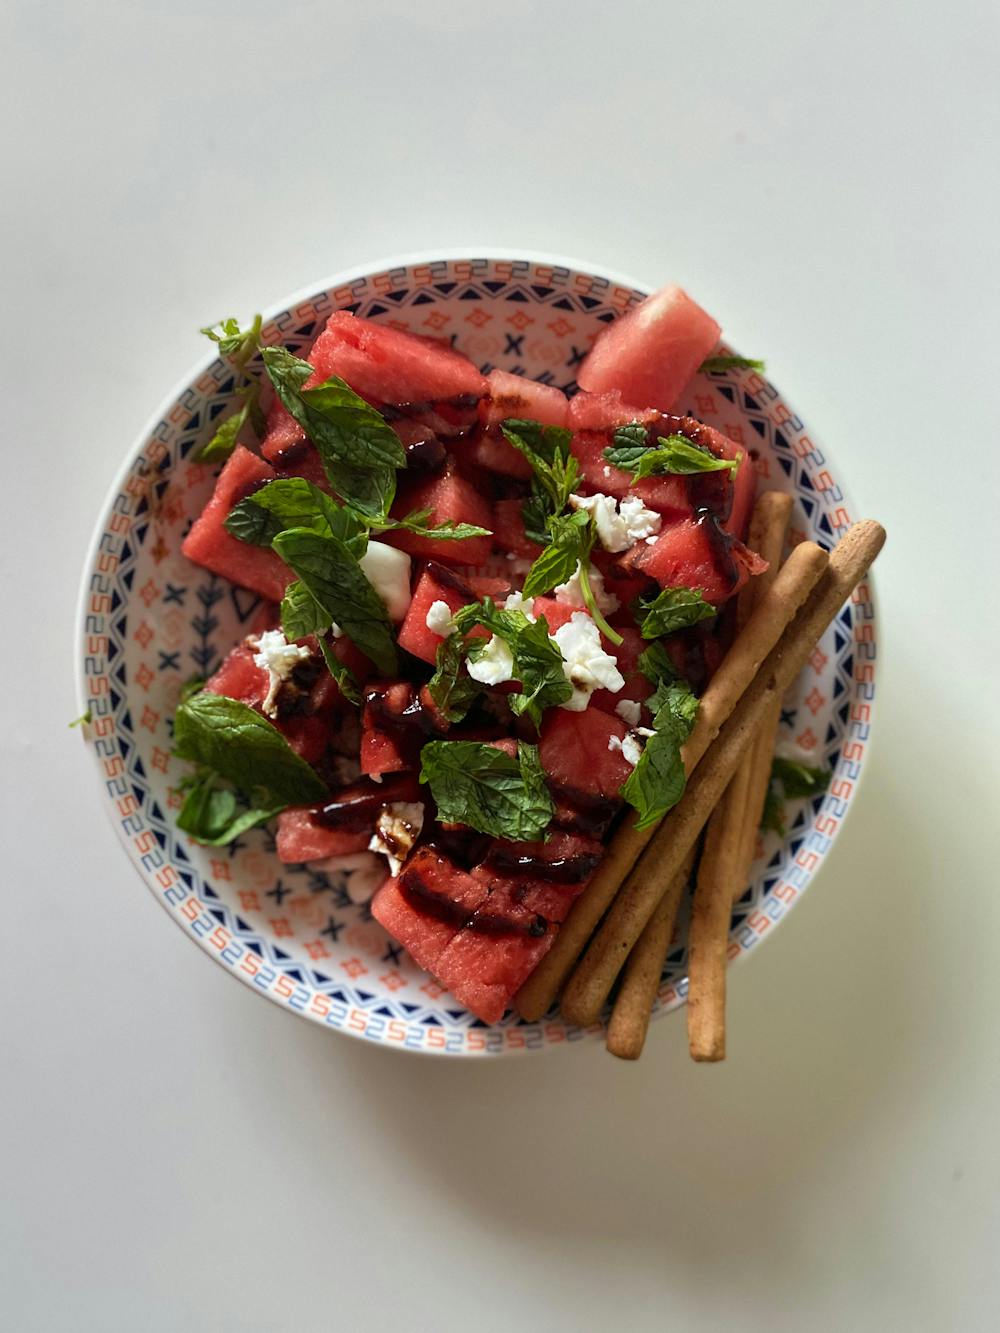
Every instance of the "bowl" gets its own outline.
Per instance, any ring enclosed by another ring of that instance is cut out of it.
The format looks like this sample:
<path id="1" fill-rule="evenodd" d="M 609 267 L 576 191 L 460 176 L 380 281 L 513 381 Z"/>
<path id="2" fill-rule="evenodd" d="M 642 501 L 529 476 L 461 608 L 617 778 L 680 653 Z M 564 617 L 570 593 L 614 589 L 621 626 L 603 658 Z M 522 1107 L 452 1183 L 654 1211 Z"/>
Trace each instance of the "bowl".
<path id="1" fill-rule="evenodd" d="M 92 718 L 84 733 L 95 764 L 103 804 L 145 886 L 201 949 L 250 988 L 313 1023 L 391 1048 L 448 1055 L 487 1056 L 539 1050 L 601 1034 L 602 1024 L 579 1030 L 554 1015 L 530 1024 L 511 1014 L 494 1027 L 475 1019 L 404 955 L 334 876 L 279 864 L 269 830 L 255 829 L 226 849 L 199 848 L 176 829 L 177 785 L 187 766 L 171 754 L 171 720 L 182 684 L 193 675 L 207 675 L 245 632 L 258 598 L 191 564 L 179 552 L 182 538 L 210 492 L 217 469 L 190 461 L 233 396 L 233 371 L 210 356 L 169 396 L 128 453 L 98 521 L 82 579 L 77 657 L 81 706 Z M 454 342 L 474 361 L 573 389 L 575 372 L 596 333 L 648 292 L 634 280 L 564 259 L 523 254 L 495 257 L 418 255 L 341 274 L 282 303 L 266 317 L 265 338 L 303 355 L 331 311 L 340 309 Z M 732 913 L 729 957 L 743 956 L 766 938 L 812 882 L 832 846 L 855 795 L 868 748 L 875 689 L 876 619 L 870 582 L 864 582 L 830 626 L 784 704 L 780 737 L 835 771 L 827 793 L 790 808 L 786 836 L 768 835 L 759 850 L 749 886 Z M 683 408 L 751 449 L 763 483 L 794 495 L 792 537 L 831 546 L 856 517 L 835 465 L 772 383 L 752 370 L 698 376 Z M 662 976 L 654 1017 L 683 1005 L 687 991 L 683 920 Z"/>

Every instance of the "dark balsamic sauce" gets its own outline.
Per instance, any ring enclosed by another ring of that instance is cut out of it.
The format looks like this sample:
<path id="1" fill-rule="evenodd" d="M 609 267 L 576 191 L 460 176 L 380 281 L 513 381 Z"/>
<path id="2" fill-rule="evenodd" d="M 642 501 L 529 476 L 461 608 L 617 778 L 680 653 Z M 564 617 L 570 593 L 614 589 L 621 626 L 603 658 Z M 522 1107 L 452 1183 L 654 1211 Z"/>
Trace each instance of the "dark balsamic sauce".
<path id="1" fill-rule="evenodd" d="M 401 894 L 414 910 L 442 921 L 458 930 L 466 930 L 479 934 L 494 936 L 507 935 L 526 935 L 537 938 L 545 934 L 549 924 L 543 916 L 536 914 L 527 922 L 504 913 L 480 909 L 473 911 L 434 888 L 416 868 L 404 869 L 398 881 Z"/>
<path id="2" fill-rule="evenodd" d="M 574 856 L 552 859 L 531 855 L 519 855 L 502 848 L 495 848 L 488 854 L 485 865 L 502 875 L 545 880 L 550 882 L 564 884 L 576 884 L 584 880 L 593 872 L 601 858 L 596 854 L 581 854 Z"/>
<path id="3" fill-rule="evenodd" d="M 729 592 L 739 583 L 740 573 L 733 551 L 738 540 L 724 529 L 717 514 L 706 508 L 696 511 L 695 524 L 701 527 L 708 541 L 717 570 L 728 583 Z"/>

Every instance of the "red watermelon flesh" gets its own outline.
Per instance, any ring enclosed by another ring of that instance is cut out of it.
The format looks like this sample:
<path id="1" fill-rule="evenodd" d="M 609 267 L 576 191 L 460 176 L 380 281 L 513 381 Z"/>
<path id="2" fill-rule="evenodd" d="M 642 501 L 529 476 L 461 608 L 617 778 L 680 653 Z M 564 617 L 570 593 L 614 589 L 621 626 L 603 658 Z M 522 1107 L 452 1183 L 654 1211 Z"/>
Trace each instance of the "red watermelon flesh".
<path id="1" fill-rule="evenodd" d="M 271 467 L 242 446 L 237 446 L 220 473 L 212 496 L 183 542 L 182 551 L 192 561 L 271 601 L 280 601 L 293 574 L 272 549 L 242 543 L 225 530 L 224 521 L 235 504 L 277 476 Z"/>
<path id="2" fill-rule="evenodd" d="M 551 947 L 557 927 L 515 901 L 504 886 L 498 886 L 466 926 L 456 933 L 438 958 L 432 969 L 440 982 L 462 1004 L 485 1023 L 495 1023 L 501 1019 L 514 995 Z"/>
<path id="3" fill-rule="evenodd" d="M 360 763 L 362 772 L 371 776 L 378 776 L 411 768 L 415 765 L 422 737 L 415 727 L 407 727 L 405 714 L 416 707 L 416 691 L 414 685 L 406 681 L 388 683 L 380 682 L 369 687 L 365 692 L 360 750 Z"/>
<path id="4" fill-rule="evenodd" d="M 363 779 L 332 794 L 327 802 L 312 807 L 294 807 L 282 812 L 278 818 L 277 850 L 280 859 L 287 863 L 300 863 L 365 850 L 371 838 L 379 812 L 387 803 L 421 800 L 420 788 L 415 774 L 404 774 L 390 778 L 380 784 Z"/>
<path id="5" fill-rule="evenodd" d="M 621 499 L 631 492 L 641 498 L 645 506 L 671 518 L 691 515 L 692 508 L 685 477 L 677 475 L 651 476 L 636 480 L 632 474 L 612 465 L 604 455 L 604 450 L 613 444 L 613 432 L 587 432 L 575 434 L 570 446 L 579 464 L 583 485 L 579 488 L 586 493 L 603 493 Z"/>
<path id="6" fill-rule="evenodd" d="M 501 550 L 520 558 L 532 561 L 541 553 L 542 546 L 528 538 L 525 532 L 523 513 L 523 502 L 518 499 L 500 499 L 494 505 L 493 529 L 495 546 Z"/>
<path id="7" fill-rule="evenodd" d="M 372 915 L 407 951 L 418 965 L 428 971 L 435 972 L 439 960 L 458 931 L 471 917 L 487 896 L 488 888 L 430 847 L 420 846 L 411 854 L 398 877 L 386 881 L 376 893 L 371 904 Z"/>
<path id="8" fill-rule="evenodd" d="M 421 482 L 407 486 L 397 497 L 391 512 L 394 517 L 400 518 L 413 510 L 430 510 L 429 525 L 436 525 L 449 521 L 470 523 L 492 532 L 493 518 L 491 506 L 473 485 L 449 465 L 439 473 Z M 492 546 L 492 536 L 447 540 L 421 536 L 405 531 L 394 531 L 384 535 L 383 540 L 412 555 L 464 566 L 479 566 L 488 559 Z"/>
<path id="9" fill-rule="evenodd" d="M 621 741 L 628 729 L 620 719 L 599 709 L 589 708 L 582 712 L 573 712 L 554 707 L 545 714 L 540 732 L 540 761 L 549 781 L 557 792 L 573 800 L 579 798 L 618 802 L 618 791 L 632 770 L 619 749 L 609 750 L 609 739 L 613 736 Z"/>
<path id="10" fill-rule="evenodd" d="M 686 587 L 700 590 L 707 601 L 717 605 L 739 591 L 750 576 L 767 568 L 766 562 L 723 529 L 711 513 L 704 511 L 696 519 L 683 521 L 665 529 L 653 545 L 638 543 L 623 557 L 622 566 L 650 575 L 663 587 Z"/>
<path id="11" fill-rule="evenodd" d="M 612 431 L 617 427 L 637 420 L 647 424 L 659 416 L 655 408 L 648 406 L 633 406 L 623 399 L 620 391 L 615 390 L 607 393 L 578 393 L 570 400 L 566 423 L 573 432 Z"/>
<path id="12" fill-rule="evenodd" d="M 486 380 L 466 357 L 444 344 L 339 311 L 333 314 L 307 357 L 315 372 L 305 385 L 311 388 L 335 374 L 346 381 L 355 392 L 374 405 L 429 404 L 455 399 L 480 399 L 486 391 Z M 261 448 L 265 458 L 278 457 L 305 436 L 280 403 L 274 403 L 268 415 L 268 430 Z"/>
<path id="13" fill-rule="evenodd" d="M 500 426 L 503 421 L 513 418 L 536 420 L 544 425 L 566 427 L 569 403 L 560 389 L 496 369 L 487 376 L 487 396 L 479 402 L 479 415 L 484 429 L 464 452 L 464 456 L 485 470 L 524 479 L 530 478 L 532 470 L 527 460 L 503 435 Z"/>
<path id="14" fill-rule="evenodd" d="M 623 638 L 620 645 L 605 644 L 606 650 L 616 656 L 618 669 L 626 681 L 622 690 L 615 692 L 605 689 L 596 690 L 592 695 L 590 705 L 615 715 L 616 705 L 622 700 L 645 701 L 654 690 L 648 678 L 638 669 L 638 657 L 651 644 L 644 640 L 637 629 L 627 626 L 616 627 Z"/>
<path id="15" fill-rule="evenodd" d="M 667 286 L 630 309 L 602 331 L 584 361 L 577 378 L 581 389 L 595 394 L 619 390 L 626 400 L 669 411 L 675 406 L 704 359 L 713 351 L 719 340 L 721 327 L 678 286 Z"/>
<path id="16" fill-rule="evenodd" d="M 504 840 L 495 840 L 484 862 L 472 871 L 476 877 L 496 884 L 502 882 L 509 884 L 516 900 L 529 910 L 555 922 L 564 920 L 572 903 L 589 881 L 603 855 L 603 844 L 597 839 L 579 834 L 556 830 L 546 842 L 515 843 Z"/>
<path id="17" fill-rule="evenodd" d="M 443 638 L 428 627 L 426 622 L 427 614 L 435 601 L 444 601 L 453 613 L 463 606 L 487 596 L 496 598 L 509 591 L 509 585 L 504 580 L 488 578 L 466 578 L 432 560 L 421 574 L 414 590 L 410 606 L 400 628 L 398 642 L 402 648 L 429 664 L 435 664 L 437 650 Z M 486 630 L 478 629 L 471 632 L 477 635 L 487 635 Z"/>
<path id="18" fill-rule="evenodd" d="M 215 694 L 240 701 L 260 711 L 268 691 L 268 677 L 266 671 L 254 663 L 254 649 L 245 644 L 238 644 L 227 656 L 221 665 L 205 684 L 205 689 Z"/>

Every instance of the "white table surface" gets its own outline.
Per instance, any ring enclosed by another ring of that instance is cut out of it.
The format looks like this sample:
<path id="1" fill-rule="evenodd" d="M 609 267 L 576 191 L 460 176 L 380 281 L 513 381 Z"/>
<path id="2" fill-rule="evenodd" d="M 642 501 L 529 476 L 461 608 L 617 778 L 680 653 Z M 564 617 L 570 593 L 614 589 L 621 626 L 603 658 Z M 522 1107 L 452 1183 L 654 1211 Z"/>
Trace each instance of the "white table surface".
<path id="1" fill-rule="evenodd" d="M 585 1330 L 992 1330 L 1000 1326 L 1000 1083 L 997 846 L 997 299 L 998 12 L 993 4 L 727 3 L 265 3 L 255 0 L 8 4 L 0 16 L 4 566 L 2 1076 L 0 1119 L 0 1323 L 12 1330 Z M 769 370 L 837 460 L 861 510 L 884 520 L 891 538 L 877 569 L 882 618 L 878 723 L 867 788 L 827 867 L 779 933 L 731 977 L 729 1061 L 716 1068 L 690 1064 L 681 1015 L 657 1024 L 641 1064 L 616 1064 L 597 1043 L 491 1064 L 404 1058 L 312 1028 L 234 984 L 171 925 L 129 867 L 102 812 L 74 717 L 73 618 L 80 563 L 109 478 L 152 408 L 201 352 L 196 326 L 227 312 L 246 313 L 339 268 L 403 250 L 472 245 L 557 250 L 657 281 L 680 279 Z"/>

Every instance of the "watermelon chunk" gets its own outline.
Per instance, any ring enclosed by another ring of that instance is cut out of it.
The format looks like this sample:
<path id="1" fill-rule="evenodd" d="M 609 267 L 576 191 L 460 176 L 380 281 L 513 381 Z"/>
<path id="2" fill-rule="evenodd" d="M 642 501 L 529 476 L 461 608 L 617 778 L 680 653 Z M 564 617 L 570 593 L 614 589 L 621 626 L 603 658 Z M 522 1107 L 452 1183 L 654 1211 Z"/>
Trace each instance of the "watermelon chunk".
<path id="1" fill-rule="evenodd" d="M 219 668 L 206 683 L 205 689 L 213 693 L 238 700 L 262 712 L 269 685 L 268 673 L 254 662 L 255 649 L 244 642 L 231 650 Z M 295 751 L 308 763 L 316 764 L 324 755 L 330 740 L 330 718 L 316 715 L 317 706 L 314 701 L 320 678 L 317 673 L 317 681 L 295 700 L 302 710 L 271 719 Z"/>
<path id="2" fill-rule="evenodd" d="M 444 343 L 381 325 L 340 310 L 331 316 L 307 358 L 316 371 L 305 385 L 310 388 L 335 374 L 344 379 L 357 393 L 375 406 L 416 403 L 425 404 L 468 397 L 477 400 L 486 392 L 486 380 L 468 359 Z M 261 449 L 266 459 L 280 458 L 305 435 L 278 401 L 274 403 L 268 415 L 268 429 Z"/>
<path id="3" fill-rule="evenodd" d="M 308 807 L 292 807 L 278 815 L 277 852 L 283 862 L 296 864 L 366 850 L 379 812 L 387 803 L 421 800 L 419 785 L 415 774 L 402 774 L 378 784 L 364 779 L 332 794 L 326 803 Z"/>
<path id="4" fill-rule="evenodd" d="M 719 605 L 742 588 L 749 577 L 767 568 L 766 562 L 726 531 L 709 511 L 702 511 L 696 519 L 682 521 L 665 529 L 651 546 L 639 542 L 624 555 L 622 565 L 649 575 L 663 587 L 686 587 L 700 590 L 707 601 Z"/>
<path id="5" fill-rule="evenodd" d="M 594 394 L 618 390 L 628 401 L 669 411 L 674 407 L 701 364 L 717 345 L 721 327 L 679 287 L 671 284 L 630 309 L 602 331 L 584 361 L 577 378 L 581 388 Z"/>
<path id="6" fill-rule="evenodd" d="M 493 522 L 494 544 L 498 548 L 519 558 L 533 561 L 541 552 L 542 546 L 528 538 L 525 532 L 523 513 L 523 502 L 518 499 L 500 499 L 494 503 Z"/>
<path id="7" fill-rule="evenodd" d="M 420 846 L 411 854 L 398 877 L 386 881 L 376 893 L 371 904 L 372 915 L 407 951 L 418 965 L 428 971 L 435 972 L 437 964 L 450 942 L 488 895 L 488 886 L 477 880 L 430 847 Z"/>
<path id="8" fill-rule="evenodd" d="M 588 707 L 584 712 L 571 712 L 558 708 L 549 710 L 544 716 L 540 733 L 540 761 L 550 783 L 559 795 L 573 799 L 611 801 L 617 803 L 620 788 L 632 770 L 619 749 L 609 750 L 609 740 L 613 736 L 621 741 L 628 729 L 619 718 L 599 709 Z"/>
<path id="9" fill-rule="evenodd" d="M 261 710 L 268 691 L 269 682 L 267 672 L 254 663 L 254 650 L 243 642 L 230 651 L 219 668 L 206 682 L 205 689 L 209 692 L 240 701 L 257 710 Z"/>
<path id="10" fill-rule="evenodd" d="M 242 446 L 237 446 L 220 473 L 212 496 L 182 544 L 182 552 L 194 562 L 271 601 L 280 601 L 293 575 L 273 550 L 241 542 L 227 531 L 223 524 L 234 504 L 276 477 L 274 469 Z"/>
<path id="11" fill-rule="evenodd" d="M 606 432 L 634 421 L 650 424 L 659 415 L 654 408 L 628 405 L 618 390 L 605 393 L 578 392 L 570 401 L 566 425 L 575 432 L 588 431 Z"/>
<path id="12" fill-rule="evenodd" d="M 574 900 L 587 885 L 604 853 L 603 844 L 597 839 L 572 832 L 554 831 L 547 842 L 517 843 L 496 839 L 484 861 L 472 871 L 474 876 L 493 885 L 503 882 L 509 883 L 513 894 L 527 909 L 555 922 L 564 920 Z"/>
<path id="13" fill-rule="evenodd" d="M 487 396 L 479 403 L 479 416 L 483 426 L 481 433 L 464 451 L 463 456 L 488 471 L 523 479 L 531 478 L 532 469 L 524 455 L 508 442 L 500 429 L 501 422 L 513 418 L 525 418 L 539 421 L 544 425 L 566 427 L 569 403 L 560 389 L 496 369 L 487 376 Z"/>
<path id="14" fill-rule="evenodd" d="M 409 681 L 374 683 L 365 691 L 360 749 L 360 764 L 363 773 L 373 777 L 414 767 L 422 738 L 413 726 L 407 727 L 407 711 L 415 711 L 417 703 L 415 688 Z"/>
<path id="15" fill-rule="evenodd" d="M 465 578 L 432 561 L 418 578 L 408 610 L 399 631 L 398 640 L 400 647 L 424 661 L 433 665 L 436 661 L 436 654 L 443 637 L 429 628 L 425 620 L 434 601 L 444 601 L 452 613 L 477 599 L 475 593 Z"/>
<path id="16" fill-rule="evenodd" d="M 499 1022 L 514 996 L 551 946 L 558 927 L 516 900 L 516 886 L 504 883 L 494 884 L 492 892 L 466 925 L 453 936 L 435 963 L 433 970 L 441 984 L 474 1014 L 486 1023 Z"/>
<path id="17" fill-rule="evenodd" d="M 650 645 L 632 625 L 615 626 L 622 638 L 620 646 L 605 642 L 605 650 L 616 657 L 618 669 L 626 681 L 621 691 L 613 692 L 605 688 L 596 691 L 591 695 L 590 707 L 596 707 L 614 715 L 618 703 L 623 700 L 644 702 L 654 690 L 648 678 L 638 669 L 638 656 Z"/>
<path id="18" fill-rule="evenodd" d="M 473 485 L 449 465 L 439 473 L 421 482 L 407 486 L 397 497 L 391 512 L 394 517 L 401 518 L 412 510 L 430 510 L 429 524 L 434 525 L 449 521 L 470 523 L 493 532 L 492 507 Z M 489 556 L 492 546 L 492 537 L 476 537 L 457 540 L 445 540 L 421 536 L 405 531 L 392 531 L 381 539 L 413 555 L 464 566 L 482 565 Z"/>

